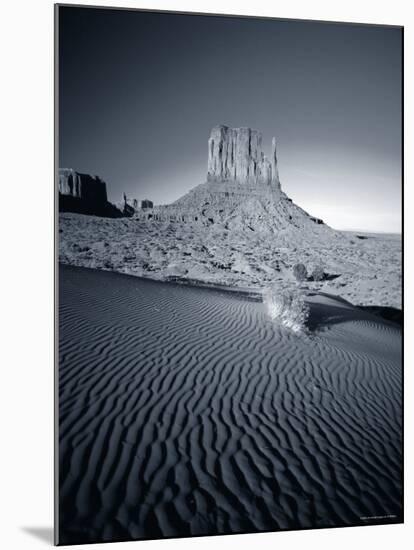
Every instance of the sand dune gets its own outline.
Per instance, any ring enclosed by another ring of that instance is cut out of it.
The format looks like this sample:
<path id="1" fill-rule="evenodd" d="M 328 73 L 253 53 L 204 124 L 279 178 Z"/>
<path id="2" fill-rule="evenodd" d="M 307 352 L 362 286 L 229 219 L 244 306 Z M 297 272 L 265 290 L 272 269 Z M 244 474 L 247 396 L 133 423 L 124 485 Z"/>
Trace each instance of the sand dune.
<path id="1" fill-rule="evenodd" d="M 60 265 L 60 363 L 59 367 L 60 407 L 60 544 L 72 543 L 331 526 L 376 523 L 401 521 L 401 333 L 398 326 L 358 309 L 340 299 L 316 294 L 310 297 L 309 335 L 295 334 L 271 321 L 262 302 L 250 296 L 152 281 L 109 272 Z"/>

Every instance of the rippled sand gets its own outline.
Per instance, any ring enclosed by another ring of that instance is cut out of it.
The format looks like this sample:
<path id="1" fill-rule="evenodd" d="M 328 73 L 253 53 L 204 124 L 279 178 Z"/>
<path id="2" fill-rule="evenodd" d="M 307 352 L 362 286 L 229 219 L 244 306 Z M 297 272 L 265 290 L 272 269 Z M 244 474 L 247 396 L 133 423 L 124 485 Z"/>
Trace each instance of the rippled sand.
<path id="1" fill-rule="evenodd" d="M 60 354 L 59 377 L 60 399 L 60 544 L 320 527 L 401 521 L 401 333 L 399 327 L 332 297 L 316 295 L 310 298 L 310 334 L 295 334 L 270 320 L 261 301 L 235 293 L 164 283 L 113 273 L 60 265 Z"/>

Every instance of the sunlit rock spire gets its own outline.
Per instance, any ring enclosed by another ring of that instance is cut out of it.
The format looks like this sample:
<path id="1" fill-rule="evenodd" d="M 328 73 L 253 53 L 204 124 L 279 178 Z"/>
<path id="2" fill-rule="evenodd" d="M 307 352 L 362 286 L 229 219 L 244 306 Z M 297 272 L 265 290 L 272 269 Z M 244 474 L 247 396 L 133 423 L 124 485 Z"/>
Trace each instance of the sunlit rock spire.
<path id="1" fill-rule="evenodd" d="M 213 128 L 208 143 L 208 167 L 207 180 L 216 182 L 233 181 L 240 183 L 273 185 L 280 188 L 277 166 L 276 149 L 276 139 L 272 139 L 272 151 L 270 161 L 264 154 L 262 150 L 262 136 L 259 131 L 248 128 L 230 128 L 222 124 Z"/>

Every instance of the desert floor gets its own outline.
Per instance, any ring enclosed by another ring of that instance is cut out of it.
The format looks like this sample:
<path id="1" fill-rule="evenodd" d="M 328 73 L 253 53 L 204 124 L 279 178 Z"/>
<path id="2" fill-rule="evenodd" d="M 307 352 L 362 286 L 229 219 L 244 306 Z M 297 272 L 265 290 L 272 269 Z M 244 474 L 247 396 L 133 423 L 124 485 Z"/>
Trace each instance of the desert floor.
<path id="1" fill-rule="evenodd" d="M 315 266 L 321 266 L 325 273 L 323 281 L 312 281 L 310 277 L 300 285 L 302 290 L 319 291 L 341 296 L 355 305 L 385 306 L 401 309 L 401 237 L 397 235 L 352 233 L 327 230 L 314 236 L 302 231 L 282 230 L 272 235 L 252 231 L 248 228 L 228 230 L 220 223 L 207 227 L 198 223 L 162 222 L 146 222 L 131 218 L 113 219 L 79 214 L 61 213 L 59 217 L 59 259 L 63 264 L 108 270 L 157 280 L 190 282 L 199 284 L 222 285 L 234 288 L 263 289 L 276 283 L 281 289 L 297 289 L 298 285 L 292 274 L 292 265 L 303 262 L 310 275 Z"/>

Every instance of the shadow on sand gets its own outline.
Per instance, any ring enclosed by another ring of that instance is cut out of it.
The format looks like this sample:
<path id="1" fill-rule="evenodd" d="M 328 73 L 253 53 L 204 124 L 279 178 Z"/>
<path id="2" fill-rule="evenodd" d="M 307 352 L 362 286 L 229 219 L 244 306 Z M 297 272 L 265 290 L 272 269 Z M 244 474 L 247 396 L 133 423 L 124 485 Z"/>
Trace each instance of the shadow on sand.
<path id="1" fill-rule="evenodd" d="M 311 332 L 316 331 L 331 325 L 352 321 L 362 321 L 381 322 L 396 327 L 402 327 L 402 311 L 396 308 L 377 306 L 354 306 L 342 298 L 324 293 L 310 293 L 307 297 L 310 309 L 307 326 Z"/>

